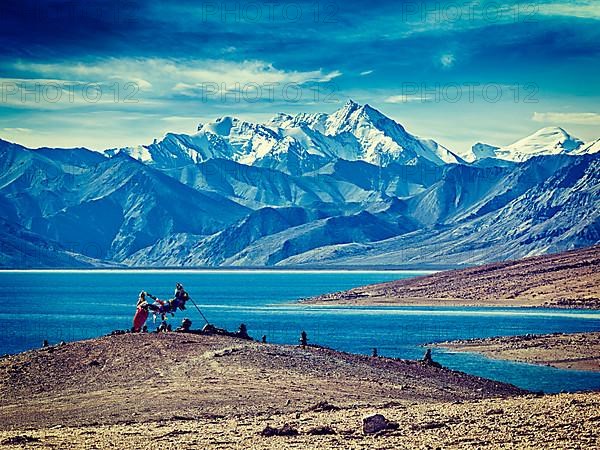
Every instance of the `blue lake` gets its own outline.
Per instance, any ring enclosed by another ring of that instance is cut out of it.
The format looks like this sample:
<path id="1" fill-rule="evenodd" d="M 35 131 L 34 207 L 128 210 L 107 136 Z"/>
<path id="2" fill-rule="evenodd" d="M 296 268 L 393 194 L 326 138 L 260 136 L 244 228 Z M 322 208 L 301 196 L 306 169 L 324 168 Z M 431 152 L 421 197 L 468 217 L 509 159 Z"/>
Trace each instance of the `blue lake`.
<path id="1" fill-rule="evenodd" d="M 396 272 L 216 271 L 41 271 L 15 272 L 0 272 L 0 354 L 18 352 L 39 347 L 45 338 L 54 343 L 98 336 L 116 329 L 130 328 L 139 290 L 146 290 L 161 298 L 170 298 L 176 282 L 181 282 L 210 321 L 221 328 L 236 329 L 243 321 L 247 326 L 250 334 L 256 338 L 266 335 L 269 342 L 296 344 L 302 329 L 307 331 L 310 342 L 350 352 L 369 354 L 375 346 L 381 356 L 419 359 L 424 352 L 423 344 L 455 339 L 536 333 L 600 331 L 600 312 L 541 309 L 432 307 L 323 307 L 291 305 L 300 298 L 368 284 L 421 275 L 417 272 Z M 506 381 L 527 389 L 551 392 L 600 389 L 600 373 L 579 372 L 489 359 L 477 355 L 454 353 L 434 349 L 434 357 L 448 367 L 501 381 Z M 187 310 L 168 320 L 176 327 L 184 317 L 189 317 L 197 328 L 203 326 L 203 319 L 189 303 Z M 153 329 L 151 317 L 147 324 Z"/>

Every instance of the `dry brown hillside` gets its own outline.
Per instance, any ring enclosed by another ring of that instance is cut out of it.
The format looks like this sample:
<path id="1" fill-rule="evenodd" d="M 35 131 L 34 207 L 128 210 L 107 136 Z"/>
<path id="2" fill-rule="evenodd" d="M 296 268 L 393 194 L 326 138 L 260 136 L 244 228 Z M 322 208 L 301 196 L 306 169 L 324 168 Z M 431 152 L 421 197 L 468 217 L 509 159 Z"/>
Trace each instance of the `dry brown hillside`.
<path id="1" fill-rule="evenodd" d="M 9 356 L 0 360 L 1 427 L 72 425 L 146 421 L 153 418 L 186 417 L 211 417 L 278 413 L 303 410 L 321 401 L 342 405 L 396 401 L 451 401 L 517 394 L 522 391 L 511 386 L 415 362 L 354 355 L 316 347 L 303 348 L 264 344 L 227 337 L 173 333 L 161 334 L 152 333 L 110 336 Z"/>
<path id="2" fill-rule="evenodd" d="M 115 449 L 179 449 L 187 448 L 260 449 L 340 449 L 485 448 L 593 448 L 599 446 L 600 400 L 596 393 L 549 396 L 529 395 L 511 386 L 416 362 L 353 355 L 316 347 L 303 348 L 263 344 L 226 337 L 171 333 L 111 336 L 0 358 L 0 448 Z M 377 413 L 394 423 L 394 427 L 374 434 L 363 433 L 363 417 Z M 287 436 L 269 436 L 264 430 L 286 430 Z"/>
<path id="3" fill-rule="evenodd" d="M 361 287 L 342 292 L 324 295 L 305 300 L 310 303 L 373 305 L 460 305 L 487 306 L 537 306 L 600 309 L 600 245 L 589 248 L 507 262 L 489 264 L 465 269 L 445 271 L 426 276 Z"/>

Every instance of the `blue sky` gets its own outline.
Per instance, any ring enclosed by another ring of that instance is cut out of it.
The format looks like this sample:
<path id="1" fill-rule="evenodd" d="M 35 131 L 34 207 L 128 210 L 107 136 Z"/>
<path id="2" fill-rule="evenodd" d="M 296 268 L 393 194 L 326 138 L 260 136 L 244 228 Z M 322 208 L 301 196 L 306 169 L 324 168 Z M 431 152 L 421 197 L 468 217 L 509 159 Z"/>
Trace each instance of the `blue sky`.
<path id="1" fill-rule="evenodd" d="M 600 136 L 600 2 L 595 0 L 518 2 L 508 1 L 417 1 L 369 2 L 326 0 L 322 2 L 161 0 L 94 0 L 83 2 L 56 0 L 5 0 L 0 7 L 0 137 L 30 146 L 84 146 L 96 149 L 147 143 L 169 131 L 193 133 L 198 123 L 228 114 L 251 120 L 266 120 L 278 112 L 335 111 L 349 98 L 375 106 L 417 135 L 432 138 L 461 154 L 477 141 L 500 145 L 508 144 L 545 126 L 559 125 L 586 141 Z"/>

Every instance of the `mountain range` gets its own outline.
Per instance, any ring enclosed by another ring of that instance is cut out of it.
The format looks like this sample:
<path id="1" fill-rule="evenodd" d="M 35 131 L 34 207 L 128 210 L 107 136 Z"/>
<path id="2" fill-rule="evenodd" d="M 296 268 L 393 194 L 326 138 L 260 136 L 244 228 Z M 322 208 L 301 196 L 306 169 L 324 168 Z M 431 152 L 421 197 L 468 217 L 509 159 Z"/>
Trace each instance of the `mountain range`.
<path id="1" fill-rule="evenodd" d="M 349 101 L 333 114 L 279 114 L 266 123 L 254 123 L 227 116 L 199 125 L 195 134 L 168 134 L 150 144 L 96 152 L 85 149 L 27 148 L 0 139 L 0 266 L 5 267 L 172 266 L 382 266 L 415 267 L 456 266 L 511 259 L 593 245 L 600 242 L 600 140 L 585 143 L 558 127 L 545 128 L 504 148 L 480 142 L 473 146 L 468 156 L 462 156 L 429 139 L 419 138 L 373 107 Z"/>

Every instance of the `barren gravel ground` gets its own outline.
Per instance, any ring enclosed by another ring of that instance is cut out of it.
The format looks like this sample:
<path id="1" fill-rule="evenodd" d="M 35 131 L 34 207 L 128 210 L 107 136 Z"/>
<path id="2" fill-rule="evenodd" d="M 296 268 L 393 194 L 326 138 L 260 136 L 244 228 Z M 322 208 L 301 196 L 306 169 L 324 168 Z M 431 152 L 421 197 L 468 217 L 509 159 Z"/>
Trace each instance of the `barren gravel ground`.
<path id="1" fill-rule="evenodd" d="M 466 269 L 446 271 L 426 276 L 361 287 L 342 292 L 318 296 L 304 301 L 313 304 L 368 305 L 379 305 L 400 306 L 404 305 L 437 306 L 533 306 L 600 309 L 600 246 L 556 254 L 522 259 L 517 261 L 490 264 Z"/>
<path id="2" fill-rule="evenodd" d="M 591 332 L 589 333 L 556 334 L 499 337 L 446 342 L 436 345 L 456 351 L 483 353 L 487 357 L 498 359 L 512 360 L 529 363 L 553 366 L 560 368 L 600 372 L 600 332 Z"/>
<path id="3" fill-rule="evenodd" d="M 336 411 L 324 412 L 300 411 L 291 413 L 254 415 L 240 417 L 160 420 L 159 410 L 149 422 L 140 423 L 44 428 L 29 430 L 0 431 L 0 440 L 6 448 L 19 448 L 7 442 L 27 442 L 27 448 L 86 449 L 191 449 L 195 448 L 268 449 L 431 449 L 439 448 L 450 449 L 472 448 L 477 449 L 564 449 L 571 448 L 589 449 L 600 448 L 600 396 L 596 393 L 536 397 L 530 396 L 516 398 L 475 400 L 463 402 L 437 402 L 376 405 L 357 405 Z M 399 429 L 375 435 L 363 435 L 361 428 L 362 417 L 372 413 L 380 413 L 399 424 Z M 259 435 L 266 425 L 279 426 L 286 422 L 298 430 L 299 435 L 266 437 Z M 312 435 L 307 433 L 319 426 L 329 426 L 335 434 L 329 435 Z"/>
<path id="4" fill-rule="evenodd" d="M 320 348 L 305 348 L 263 344 L 226 337 L 171 333 L 109 336 L 0 358 L 0 446 L 7 448 L 103 449 L 108 448 L 145 449 L 238 448 L 242 449 L 407 448 L 593 448 L 599 446 L 600 398 L 597 393 L 537 397 L 511 386 L 420 363 L 347 354 Z M 364 436 L 361 426 L 363 416 L 377 412 L 398 423 L 398 429 Z M 300 433 L 296 436 L 261 436 L 261 431 L 268 425 L 280 427 L 287 422 Z M 311 429 L 330 426 L 331 435 L 312 435 Z"/>

